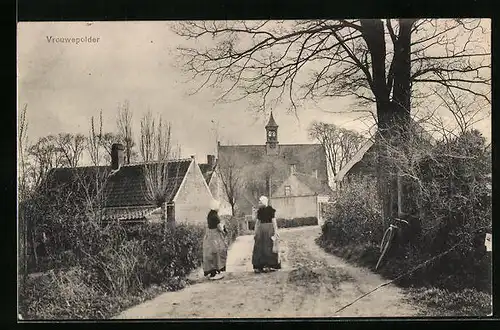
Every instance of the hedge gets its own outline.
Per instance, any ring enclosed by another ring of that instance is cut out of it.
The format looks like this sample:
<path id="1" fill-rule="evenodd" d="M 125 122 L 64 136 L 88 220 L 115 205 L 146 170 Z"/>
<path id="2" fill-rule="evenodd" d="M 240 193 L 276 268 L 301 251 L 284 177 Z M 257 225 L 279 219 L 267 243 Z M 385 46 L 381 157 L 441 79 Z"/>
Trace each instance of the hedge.
<path id="1" fill-rule="evenodd" d="M 318 225 L 318 221 L 317 217 L 302 217 L 298 218 L 288 219 L 278 218 L 277 221 L 278 228 L 288 228 L 306 226 L 313 226 Z M 255 221 L 253 220 L 248 222 L 248 225 L 250 230 L 254 230 L 255 226 Z"/>
<path id="2" fill-rule="evenodd" d="M 100 246 L 78 246 L 81 250 L 74 254 L 83 256 L 78 260 L 79 265 L 49 272 L 39 277 L 26 279 L 20 289 L 20 312 L 24 319 L 70 319 L 93 318 L 109 318 L 115 313 L 138 302 L 138 298 L 147 296 L 151 289 L 156 287 L 160 290 L 178 290 L 186 285 L 185 277 L 202 263 L 203 227 L 180 224 L 164 233 L 162 224 L 146 224 L 126 229 L 116 227 L 92 231 L 93 239 L 88 238 L 85 243 L 89 244 L 94 243 Z"/>

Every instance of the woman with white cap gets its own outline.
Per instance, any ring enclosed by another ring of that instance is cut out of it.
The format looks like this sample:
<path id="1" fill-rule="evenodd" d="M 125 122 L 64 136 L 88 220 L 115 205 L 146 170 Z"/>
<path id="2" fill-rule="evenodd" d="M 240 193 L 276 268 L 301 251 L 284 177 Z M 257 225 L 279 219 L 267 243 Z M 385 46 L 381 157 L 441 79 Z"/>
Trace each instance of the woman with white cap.
<path id="1" fill-rule="evenodd" d="M 222 272 L 226 271 L 227 249 L 227 244 L 224 236 L 228 233 L 224 225 L 221 221 L 218 215 L 219 206 L 219 202 L 214 199 L 211 203 L 210 210 L 207 216 L 207 229 L 204 237 L 203 246 L 203 265 L 204 275 L 210 277 L 208 278 L 214 280 L 223 278 Z"/>
<path id="2" fill-rule="evenodd" d="M 257 212 L 257 217 L 255 225 L 255 230 L 254 245 L 252 259 L 253 268 L 256 273 L 264 272 L 271 270 L 281 269 L 281 266 L 278 253 L 273 252 L 273 240 L 279 238 L 277 223 L 275 217 L 276 210 L 269 205 L 268 198 L 262 195 L 259 199 L 259 208 Z"/>

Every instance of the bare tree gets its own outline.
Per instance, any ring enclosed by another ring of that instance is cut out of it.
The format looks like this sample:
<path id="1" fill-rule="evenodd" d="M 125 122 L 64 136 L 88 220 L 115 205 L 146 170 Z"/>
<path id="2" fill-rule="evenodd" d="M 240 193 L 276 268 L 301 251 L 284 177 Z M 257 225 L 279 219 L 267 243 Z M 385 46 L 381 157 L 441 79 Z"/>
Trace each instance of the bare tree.
<path id="1" fill-rule="evenodd" d="M 99 116 L 99 121 L 98 126 L 96 129 L 94 116 L 91 117 L 90 124 L 89 134 L 87 138 L 87 151 L 93 165 L 96 166 L 100 165 L 102 156 L 101 148 L 103 144 L 102 141 L 103 137 L 102 130 L 102 111 L 100 111 Z"/>
<path id="2" fill-rule="evenodd" d="M 165 216 L 167 204 L 171 200 L 172 188 L 176 183 L 180 170 L 180 163 L 171 161 L 178 156 L 173 148 L 170 123 L 165 124 L 160 115 L 157 121 L 149 110 L 143 117 L 141 121 L 141 135 L 140 154 L 144 163 L 143 168 L 146 197 L 151 204 L 162 208 L 161 217 L 162 221 L 165 225 L 165 231 L 168 227 L 168 224 L 174 225 L 173 219 L 169 219 Z"/>
<path id="3" fill-rule="evenodd" d="M 121 105 L 118 111 L 117 122 L 118 135 L 123 144 L 124 144 L 127 164 L 130 164 L 132 158 L 134 154 L 133 150 L 135 143 L 133 139 L 132 124 L 132 112 L 130 109 L 129 102 L 125 101 L 123 105 Z"/>
<path id="4" fill-rule="evenodd" d="M 331 172 L 335 176 L 338 172 L 351 158 L 359 149 L 364 139 L 362 135 L 356 132 L 339 127 L 333 124 L 314 121 L 309 128 L 309 135 L 310 139 L 316 140 L 323 146 Z"/>
<path id="5" fill-rule="evenodd" d="M 484 119 L 490 114 L 491 106 L 482 99 L 476 95 L 466 93 L 462 91 L 455 91 L 449 88 L 444 88 L 436 91 L 437 97 L 442 101 L 442 105 L 453 117 L 456 127 L 450 127 L 450 133 L 458 131 L 454 136 L 462 135 L 471 129 L 472 129 L 475 124 Z"/>
<path id="6" fill-rule="evenodd" d="M 100 166 L 103 156 L 107 150 L 102 148 L 107 144 L 102 131 L 102 110 L 99 115 L 99 121 L 97 129 L 93 115 L 91 118 L 90 125 L 89 134 L 87 138 L 87 150 L 91 160 L 93 167 L 89 168 L 82 168 L 76 169 L 75 175 L 82 195 L 81 197 L 85 202 L 85 212 L 89 217 L 98 221 L 102 221 L 106 195 L 106 186 L 110 172 L 107 167 Z"/>
<path id="7" fill-rule="evenodd" d="M 197 90 L 206 87 L 222 89 L 219 101 L 232 101 L 245 98 L 260 100 L 255 106 L 261 111 L 287 97 L 292 109 L 296 111 L 302 101 L 327 97 L 355 97 L 363 105 L 376 105 L 378 133 L 396 143 L 402 139 L 390 139 L 390 136 L 407 132 L 410 121 L 411 101 L 416 99 L 425 100 L 429 86 L 443 86 L 450 89 L 466 91 L 490 102 L 490 50 L 485 46 L 489 32 L 480 20 L 392 19 L 362 19 L 358 20 L 317 20 L 277 22 L 263 21 L 183 22 L 176 25 L 173 30 L 179 35 L 197 42 L 196 46 L 179 48 L 183 67 L 194 81 L 203 81 Z M 379 160 L 379 181 L 384 201 L 384 215 L 390 215 L 388 201 L 391 192 L 388 188 L 387 165 L 382 163 L 384 158 L 382 154 Z M 205 40 L 212 39 L 213 46 L 206 48 L 201 46 Z"/>
<path id="8" fill-rule="evenodd" d="M 39 138 L 36 143 L 32 144 L 28 149 L 28 154 L 32 161 L 30 165 L 31 178 L 31 183 L 34 189 L 40 185 L 46 176 L 49 170 L 53 168 L 57 168 L 65 165 L 65 159 L 57 144 L 57 138 L 52 135 Z"/>
<path id="9" fill-rule="evenodd" d="M 242 177 L 238 167 L 236 161 L 232 155 L 220 155 L 217 168 L 217 174 L 219 178 L 223 188 L 224 196 L 227 200 L 231 207 L 231 214 L 235 216 L 235 207 L 237 202 L 240 197 L 241 191 L 241 187 L 243 183 Z"/>
<path id="10" fill-rule="evenodd" d="M 55 137 L 55 143 L 58 147 L 58 151 L 62 154 L 64 160 L 63 161 L 66 166 L 72 167 L 76 167 L 78 166 L 82 156 L 85 149 L 86 139 L 84 135 L 80 134 L 61 133 Z"/>
<path id="11" fill-rule="evenodd" d="M 18 204 L 25 202 L 28 196 L 28 183 L 26 169 L 26 146 L 28 142 L 27 132 L 28 128 L 28 122 L 26 118 L 27 108 L 27 104 L 25 104 L 19 114 L 18 123 L 18 168 Z M 22 274 L 22 280 L 25 281 L 27 277 L 28 245 L 29 247 L 28 238 L 28 228 L 23 206 L 19 207 L 18 220 L 19 256 L 20 273 Z"/>
<path id="12" fill-rule="evenodd" d="M 20 201 L 25 200 L 28 190 L 28 183 L 26 170 L 27 162 L 26 158 L 27 156 L 27 150 L 28 138 L 27 134 L 28 126 L 28 122 L 26 118 L 27 108 L 27 104 L 24 104 L 23 108 L 19 114 L 18 123 L 18 183 L 18 197 Z"/>
<path id="13" fill-rule="evenodd" d="M 101 146 L 101 149 L 105 151 L 102 153 L 102 157 L 106 164 L 109 164 L 111 160 L 112 145 L 115 143 L 121 143 L 123 142 L 119 135 L 111 132 L 107 132 L 101 135 L 99 142 Z"/>

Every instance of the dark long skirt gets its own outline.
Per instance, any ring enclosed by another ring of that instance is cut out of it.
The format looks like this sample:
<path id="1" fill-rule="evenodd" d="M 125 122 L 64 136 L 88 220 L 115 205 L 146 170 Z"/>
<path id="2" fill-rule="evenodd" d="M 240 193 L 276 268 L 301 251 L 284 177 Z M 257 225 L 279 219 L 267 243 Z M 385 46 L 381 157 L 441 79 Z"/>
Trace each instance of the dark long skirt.
<path id="1" fill-rule="evenodd" d="M 272 252 L 273 242 L 271 238 L 274 234 L 274 228 L 272 223 L 261 223 L 258 227 L 255 235 L 255 239 L 253 251 L 252 260 L 253 268 L 257 270 L 261 270 L 266 267 L 276 269 L 281 269 L 281 265 L 278 253 Z"/>
<path id="2" fill-rule="evenodd" d="M 213 274 L 226 270 L 227 250 L 227 244 L 222 233 L 217 229 L 207 229 L 204 237 L 203 244 L 203 265 L 204 275 Z"/>

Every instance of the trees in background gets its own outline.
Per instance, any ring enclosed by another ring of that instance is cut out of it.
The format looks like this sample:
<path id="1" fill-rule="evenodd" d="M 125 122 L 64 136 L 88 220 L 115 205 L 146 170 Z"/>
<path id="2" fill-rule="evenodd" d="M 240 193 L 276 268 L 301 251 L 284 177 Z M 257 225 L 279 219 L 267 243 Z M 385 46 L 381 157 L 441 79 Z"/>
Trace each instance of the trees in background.
<path id="1" fill-rule="evenodd" d="M 194 46 L 181 46 L 179 50 L 183 68 L 192 80 L 200 82 L 199 90 L 205 87 L 221 90 L 219 101 L 233 101 L 245 98 L 255 102 L 251 105 L 260 112 L 286 99 L 295 112 L 304 100 L 331 97 L 354 97 L 363 106 L 375 105 L 378 136 L 394 143 L 404 140 L 404 134 L 408 133 L 412 110 L 416 106 L 424 106 L 434 87 L 454 91 L 465 91 L 490 103 L 491 63 L 489 45 L 489 30 L 479 19 L 455 19 L 449 20 L 427 19 L 362 19 L 356 20 L 251 21 L 188 21 L 177 24 L 173 29 L 178 35 L 195 42 Z M 396 193 L 390 174 L 390 164 L 383 162 L 387 159 L 384 147 L 378 150 L 379 157 L 378 183 L 385 217 L 393 215 L 391 202 Z M 201 46 L 205 41 L 212 46 Z"/>
<path id="2" fill-rule="evenodd" d="M 308 132 L 310 139 L 318 141 L 323 147 L 331 173 L 336 176 L 338 172 L 352 157 L 359 149 L 365 140 L 362 135 L 354 131 L 339 127 L 334 124 L 314 121 L 309 127 Z"/>
<path id="3" fill-rule="evenodd" d="M 179 147 L 176 148 L 172 139 L 172 128 L 171 123 L 164 123 L 161 115 L 155 120 L 150 110 L 141 118 L 140 141 L 139 150 L 143 163 L 143 167 L 145 190 L 146 197 L 151 204 L 161 208 L 161 218 L 165 225 L 165 231 L 168 225 L 173 225 L 173 217 L 169 219 L 166 215 L 167 207 L 167 203 L 171 200 L 172 188 L 179 175 L 181 165 L 177 162 L 171 162 L 171 160 L 178 158 Z"/>
<path id="4" fill-rule="evenodd" d="M 241 188 L 244 184 L 242 174 L 233 155 L 220 155 L 216 172 L 222 186 L 223 193 L 225 198 L 229 204 L 231 208 L 231 215 L 235 216 L 235 208 L 238 201 L 242 196 L 242 188 Z"/>

